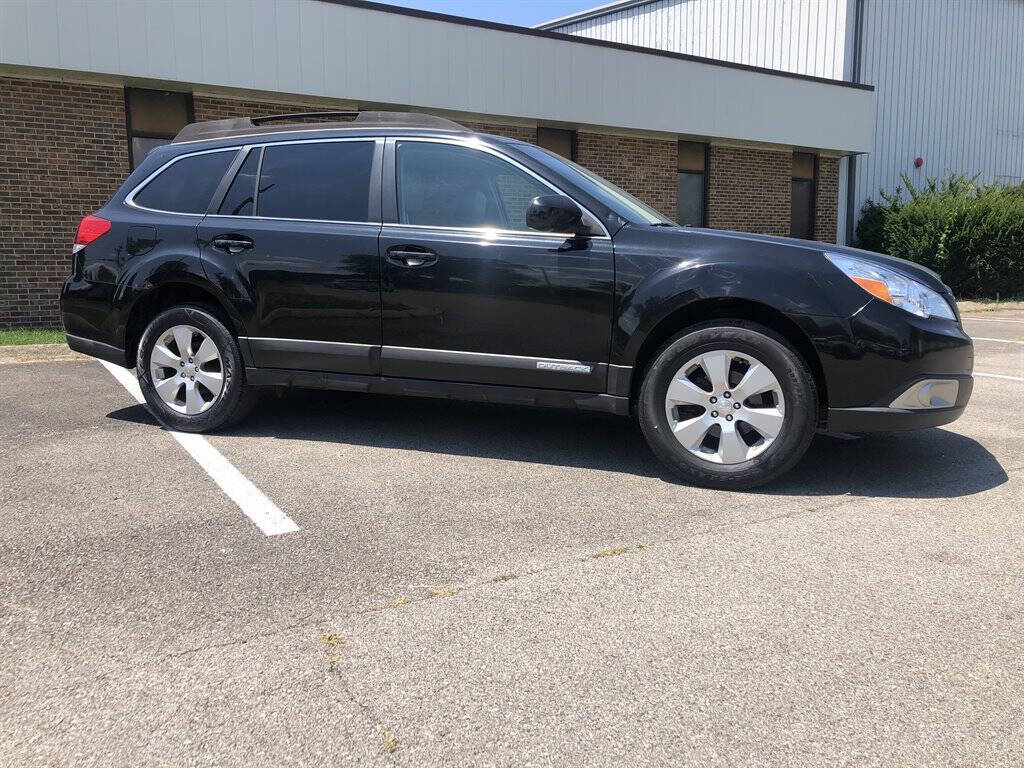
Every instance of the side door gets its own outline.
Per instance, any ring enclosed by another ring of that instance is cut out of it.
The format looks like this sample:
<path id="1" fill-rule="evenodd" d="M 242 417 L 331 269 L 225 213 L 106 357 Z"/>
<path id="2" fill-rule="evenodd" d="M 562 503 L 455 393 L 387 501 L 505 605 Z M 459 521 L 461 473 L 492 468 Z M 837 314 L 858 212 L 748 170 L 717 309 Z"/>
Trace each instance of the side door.
<path id="1" fill-rule="evenodd" d="M 383 332 L 381 358 L 382 374 L 391 376 L 594 392 L 605 392 L 610 338 L 614 275 L 612 243 L 606 234 L 585 238 L 534 231 L 526 227 L 526 210 L 533 197 L 559 192 L 549 183 L 496 150 L 474 142 L 409 138 L 388 139 L 384 177 L 384 224 L 381 232 Z"/>
<path id="2" fill-rule="evenodd" d="M 379 374 L 379 351 L 381 343 L 380 272 L 377 244 L 380 227 L 380 181 L 383 141 L 368 138 L 279 142 L 249 146 L 235 164 L 237 171 L 227 180 L 197 232 L 206 273 L 246 309 L 247 342 L 256 367 L 366 374 Z"/>

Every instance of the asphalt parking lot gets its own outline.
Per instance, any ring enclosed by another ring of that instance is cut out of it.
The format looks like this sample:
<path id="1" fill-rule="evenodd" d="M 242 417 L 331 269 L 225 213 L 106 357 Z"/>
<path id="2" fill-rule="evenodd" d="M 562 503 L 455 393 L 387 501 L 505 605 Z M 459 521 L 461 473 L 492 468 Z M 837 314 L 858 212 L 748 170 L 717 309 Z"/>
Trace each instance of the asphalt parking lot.
<path id="1" fill-rule="evenodd" d="M 306 764 L 359 765 L 1022 765 L 1024 757 L 1024 311 L 970 315 L 964 323 L 977 342 L 975 395 L 963 419 L 943 429 L 851 439 L 819 436 L 797 470 L 757 493 L 716 492 L 679 485 L 664 474 L 631 422 L 603 416 L 436 401 L 308 392 L 267 399 L 248 422 L 207 441 L 298 530 L 267 536 L 179 441 L 160 428 L 111 373 L 94 360 L 0 365 L 0 763 L 7 765 Z"/>

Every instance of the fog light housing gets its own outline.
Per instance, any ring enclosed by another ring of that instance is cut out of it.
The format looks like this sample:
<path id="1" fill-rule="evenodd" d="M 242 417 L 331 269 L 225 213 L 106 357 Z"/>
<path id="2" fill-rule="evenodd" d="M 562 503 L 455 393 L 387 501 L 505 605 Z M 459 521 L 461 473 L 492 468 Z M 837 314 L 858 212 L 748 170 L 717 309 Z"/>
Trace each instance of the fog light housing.
<path id="1" fill-rule="evenodd" d="M 909 409 L 928 409 L 953 407 L 956 403 L 959 391 L 959 381 L 954 379 L 925 379 L 915 383 L 905 391 L 891 403 L 890 408 Z"/>

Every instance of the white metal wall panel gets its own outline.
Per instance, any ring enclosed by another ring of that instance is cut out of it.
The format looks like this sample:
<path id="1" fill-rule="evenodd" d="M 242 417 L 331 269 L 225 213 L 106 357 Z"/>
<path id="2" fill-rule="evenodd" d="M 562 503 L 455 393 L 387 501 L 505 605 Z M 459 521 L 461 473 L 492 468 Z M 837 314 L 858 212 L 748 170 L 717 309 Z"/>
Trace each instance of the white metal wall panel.
<path id="1" fill-rule="evenodd" d="M 833 79 L 844 79 L 848 10 L 848 0 L 654 0 L 648 3 L 625 8 L 600 16 L 546 28 L 573 35 L 658 49 Z"/>
<path id="2" fill-rule="evenodd" d="M 0 0 L 0 65 L 26 66 L 349 100 L 617 128 L 802 146 L 840 152 L 861 152 L 869 150 L 875 97 L 870 91 L 716 65 L 372 9 L 307 0 Z M 87 31 L 67 46 L 68 25 Z M 103 45 L 88 45 L 94 29 L 102 36 Z"/>
<path id="3" fill-rule="evenodd" d="M 927 177 L 942 177 L 950 173 L 979 174 L 982 181 L 1022 182 L 1024 174 L 1024 1 L 1014 0 L 864 0 L 862 81 L 876 85 L 878 102 L 872 154 L 857 159 L 855 200 L 858 209 L 869 196 L 878 199 L 879 187 L 892 192 L 905 171 L 916 183 L 925 184 Z M 918 155 L 925 161 L 920 169 L 913 168 Z"/>

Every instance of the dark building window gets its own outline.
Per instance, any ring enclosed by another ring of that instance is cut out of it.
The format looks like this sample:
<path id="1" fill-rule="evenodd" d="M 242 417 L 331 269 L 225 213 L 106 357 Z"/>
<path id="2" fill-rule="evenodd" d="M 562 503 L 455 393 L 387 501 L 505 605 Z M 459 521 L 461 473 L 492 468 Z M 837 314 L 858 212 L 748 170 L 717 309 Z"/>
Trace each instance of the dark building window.
<path id="1" fill-rule="evenodd" d="M 156 147 L 169 143 L 183 127 L 193 121 L 193 103 L 191 94 L 176 92 L 125 88 L 127 125 L 130 142 L 130 158 L 132 170 L 138 166 L 149 152 Z"/>
<path id="2" fill-rule="evenodd" d="M 543 148 L 556 153 L 572 161 L 576 162 L 576 131 L 555 128 L 537 127 L 537 144 Z"/>
<path id="3" fill-rule="evenodd" d="M 348 142 L 323 142 L 265 147 L 256 197 L 256 215 L 263 217 L 362 222 L 368 221 L 370 176 L 374 150 L 374 141 L 352 141 Z"/>
<path id="4" fill-rule="evenodd" d="M 677 222 L 682 225 L 702 226 L 706 225 L 706 198 L 707 144 L 684 141 L 679 141 L 678 145 L 677 178 Z"/>
<path id="5" fill-rule="evenodd" d="M 817 157 L 809 153 L 794 152 L 792 158 L 792 183 L 791 226 L 790 233 L 792 237 L 807 239 L 814 239 L 814 230 L 816 183 Z"/>
<path id="6" fill-rule="evenodd" d="M 134 202 L 140 206 L 157 210 L 182 213 L 201 214 L 206 212 L 214 192 L 236 154 L 235 150 L 205 153 L 184 157 L 169 166 L 141 190 L 134 198 Z"/>

